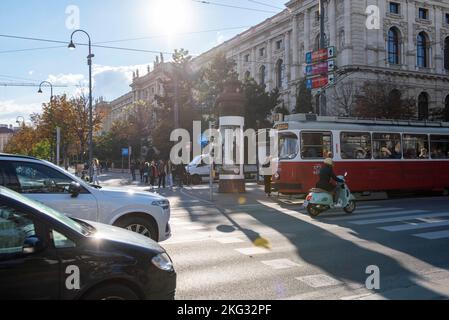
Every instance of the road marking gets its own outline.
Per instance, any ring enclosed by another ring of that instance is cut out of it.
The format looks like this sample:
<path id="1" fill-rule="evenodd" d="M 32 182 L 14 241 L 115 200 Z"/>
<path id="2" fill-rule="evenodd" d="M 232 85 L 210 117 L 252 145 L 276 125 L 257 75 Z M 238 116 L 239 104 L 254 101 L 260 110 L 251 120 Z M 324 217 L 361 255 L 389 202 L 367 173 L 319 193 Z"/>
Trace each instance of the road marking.
<path id="1" fill-rule="evenodd" d="M 363 294 L 350 296 L 343 297 L 339 299 L 341 300 L 357 300 L 368 297 L 369 296 L 373 294 L 371 293 L 367 293 Z"/>
<path id="2" fill-rule="evenodd" d="M 196 230 L 203 230 L 207 229 L 206 227 L 202 226 L 190 226 L 192 227 L 187 227 L 184 229 L 193 231 Z"/>
<path id="3" fill-rule="evenodd" d="M 350 221 L 350 223 L 358 225 L 365 225 L 383 223 L 402 221 L 418 219 L 418 218 L 431 217 L 442 217 L 449 216 L 449 213 L 445 212 L 447 213 L 427 213 L 423 214 L 407 215 L 398 217 L 382 219 L 367 220 L 357 221 Z"/>
<path id="4" fill-rule="evenodd" d="M 314 288 L 318 288 L 330 286 L 333 286 L 341 284 L 341 282 L 329 276 L 322 274 L 317 274 L 319 275 L 314 275 L 301 277 L 295 278 L 298 280 L 305 283 L 310 286 Z"/>
<path id="5" fill-rule="evenodd" d="M 430 240 L 442 239 L 449 238 L 449 230 L 444 230 L 446 231 L 441 231 L 433 232 L 418 234 L 414 234 L 414 236 Z"/>
<path id="6" fill-rule="evenodd" d="M 193 222 L 179 221 L 174 221 L 169 224 L 176 226 L 180 226 L 191 225 L 192 223 Z"/>
<path id="7" fill-rule="evenodd" d="M 237 251 L 245 255 L 253 255 L 270 253 L 271 252 L 267 249 L 258 247 L 251 247 L 247 248 L 243 248 L 235 249 Z"/>
<path id="8" fill-rule="evenodd" d="M 384 227 L 378 228 L 380 229 L 391 232 L 395 232 L 411 230 L 423 229 L 437 227 L 445 226 L 449 226 L 449 220 L 445 220 L 447 221 L 428 222 L 420 223 L 415 223 L 403 225 L 399 225 Z"/>
<path id="9" fill-rule="evenodd" d="M 275 259 L 277 260 L 272 260 L 262 261 L 262 263 L 273 268 L 274 269 L 285 269 L 297 267 L 300 267 L 300 265 L 290 260 L 286 259 Z"/>
<path id="10" fill-rule="evenodd" d="M 349 220 L 360 220 L 368 218 L 383 217 L 387 216 L 402 215 L 418 213 L 421 213 L 430 212 L 426 210 L 406 210 L 398 211 L 386 212 L 382 212 L 371 214 L 364 214 L 358 215 L 358 211 L 356 210 L 353 215 L 349 216 L 339 217 L 332 218 L 332 216 L 325 217 L 327 218 L 331 218 L 330 220 L 334 221 L 334 220 L 338 221 Z M 385 208 L 385 210 L 390 210 L 390 208 Z"/>
<path id="11" fill-rule="evenodd" d="M 389 211 L 404 210 L 403 208 L 390 207 L 378 208 L 372 208 L 366 209 L 358 207 L 356 210 L 359 213 L 365 214 L 376 213 L 385 213 L 385 211 Z"/>
<path id="12" fill-rule="evenodd" d="M 245 241 L 239 238 L 233 237 L 224 237 L 222 238 L 214 238 L 212 239 L 220 243 L 225 244 L 241 243 Z"/>

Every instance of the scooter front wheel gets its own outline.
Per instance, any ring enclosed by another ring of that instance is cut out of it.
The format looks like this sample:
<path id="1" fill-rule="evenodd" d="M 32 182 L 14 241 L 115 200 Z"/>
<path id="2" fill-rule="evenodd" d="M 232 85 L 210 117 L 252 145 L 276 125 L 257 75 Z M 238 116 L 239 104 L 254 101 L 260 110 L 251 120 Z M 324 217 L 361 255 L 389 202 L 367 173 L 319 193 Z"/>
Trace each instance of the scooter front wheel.
<path id="1" fill-rule="evenodd" d="M 310 216 L 315 217 L 316 217 L 324 211 L 325 210 L 320 210 L 319 206 L 311 204 L 307 206 L 307 210 Z"/>
<path id="2" fill-rule="evenodd" d="M 354 200 L 350 200 L 348 205 L 344 208 L 344 211 L 349 214 L 352 214 L 356 209 L 356 202 Z"/>

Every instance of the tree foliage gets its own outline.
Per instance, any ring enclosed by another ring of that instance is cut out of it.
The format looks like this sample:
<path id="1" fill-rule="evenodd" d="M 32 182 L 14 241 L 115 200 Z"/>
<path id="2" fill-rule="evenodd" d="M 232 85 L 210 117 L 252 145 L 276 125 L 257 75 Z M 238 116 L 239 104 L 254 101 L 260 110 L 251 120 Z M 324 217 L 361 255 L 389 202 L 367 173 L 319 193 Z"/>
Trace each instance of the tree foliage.
<path id="1" fill-rule="evenodd" d="M 354 115 L 358 117 L 365 118 L 394 119 L 403 119 L 407 120 L 416 118 L 416 103 L 414 99 L 410 98 L 403 98 L 399 90 L 387 82 L 379 81 L 369 81 L 364 83 L 359 94 L 356 98 L 354 111 Z"/>
<path id="2" fill-rule="evenodd" d="M 313 112 L 313 98 L 311 90 L 307 88 L 306 79 L 302 79 L 298 84 L 297 87 L 296 98 L 296 102 L 295 113 L 309 113 Z"/>

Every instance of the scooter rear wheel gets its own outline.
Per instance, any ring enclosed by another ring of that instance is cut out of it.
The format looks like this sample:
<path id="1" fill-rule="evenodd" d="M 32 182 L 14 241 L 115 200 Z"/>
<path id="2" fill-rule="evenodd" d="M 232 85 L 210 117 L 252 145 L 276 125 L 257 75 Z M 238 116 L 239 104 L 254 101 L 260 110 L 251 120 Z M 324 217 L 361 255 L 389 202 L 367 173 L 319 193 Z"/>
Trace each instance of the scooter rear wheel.
<path id="1" fill-rule="evenodd" d="M 317 205 L 313 205 L 311 204 L 307 206 L 307 210 L 310 216 L 315 217 L 316 217 L 324 211 L 325 210 L 320 210 L 319 206 Z"/>
<path id="2" fill-rule="evenodd" d="M 344 211 L 348 214 L 352 214 L 356 209 L 356 202 L 352 200 L 351 200 L 348 205 L 344 208 Z"/>

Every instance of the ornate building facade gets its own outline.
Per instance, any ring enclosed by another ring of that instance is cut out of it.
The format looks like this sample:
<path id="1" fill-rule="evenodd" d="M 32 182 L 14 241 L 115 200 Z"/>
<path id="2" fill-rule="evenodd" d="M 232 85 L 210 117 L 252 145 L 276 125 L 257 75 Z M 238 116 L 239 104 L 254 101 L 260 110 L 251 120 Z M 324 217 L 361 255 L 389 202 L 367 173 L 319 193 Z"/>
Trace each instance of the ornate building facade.
<path id="1" fill-rule="evenodd" d="M 351 93 L 346 89 L 342 90 L 353 97 L 345 97 L 351 105 L 360 91 L 361 86 L 368 81 L 381 81 L 386 83 L 404 98 L 413 98 L 416 103 L 416 119 L 436 119 L 449 121 L 449 0 L 393 0 L 324 0 L 324 20 L 326 45 L 336 47 L 336 83 L 328 85 L 325 91 L 326 105 L 318 108 L 318 100 L 315 104 L 317 113 L 332 115 L 342 114 L 337 102 L 340 90 L 351 84 Z M 197 57 L 193 61 L 194 69 L 198 70 L 208 65 L 216 53 L 223 52 L 230 59 L 234 59 L 240 79 L 251 76 L 258 82 L 266 85 L 267 90 L 279 88 L 284 106 L 293 111 L 296 105 L 297 86 L 305 76 L 305 53 L 320 49 L 320 13 L 318 0 L 292 0 L 285 4 L 285 10 Z M 131 85 L 133 91 L 110 103 L 112 122 L 120 117 L 125 107 L 140 99 L 154 103 L 154 94 L 162 94 L 161 78 L 170 63 L 156 63 L 156 68 L 143 77 L 136 74 Z"/>
<path id="2" fill-rule="evenodd" d="M 322 112 L 328 114 L 338 113 L 335 103 L 335 91 L 346 83 L 350 82 L 355 84 L 354 93 L 364 82 L 378 80 L 389 83 L 405 97 L 414 98 L 416 102 L 416 116 L 421 119 L 429 118 L 433 114 L 448 115 L 449 111 L 449 0 L 431 1 L 409 0 L 328 0 L 324 2 L 325 12 L 324 24 L 327 45 L 336 47 L 337 53 L 336 64 L 338 69 L 336 83 L 325 90 L 327 103 Z M 198 67 L 204 65 L 218 51 L 224 51 L 227 57 L 235 60 L 240 78 L 252 77 L 260 83 L 265 83 L 268 90 L 278 87 L 281 91 L 285 105 L 293 111 L 296 103 L 296 88 L 299 81 L 304 78 L 305 56 L 307 52 L 319 49 L 320 25 L 319 0 L 292 0 L 286 4 L 286 10 L 238 35 L 230 40 L 198 57 L 195 61 Z"/>

